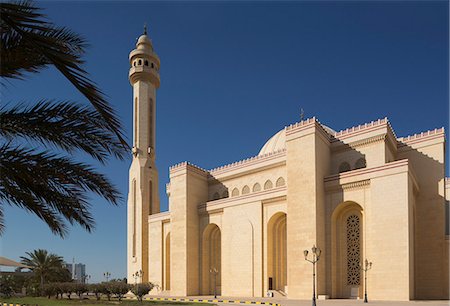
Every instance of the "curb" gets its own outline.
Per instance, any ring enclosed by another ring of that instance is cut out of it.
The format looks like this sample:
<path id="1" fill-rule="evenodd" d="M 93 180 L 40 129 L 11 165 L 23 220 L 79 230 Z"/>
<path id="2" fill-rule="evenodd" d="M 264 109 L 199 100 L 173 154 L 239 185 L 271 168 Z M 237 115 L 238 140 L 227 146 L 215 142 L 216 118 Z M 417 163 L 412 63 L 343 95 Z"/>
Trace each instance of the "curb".
<path id="1" fill-rule="evenodd" d="M 38 304 L 20 304 L 8 303 L 0 302 L 0 305 L 3 306 L 38 306 Z"/>
<path id="2" fill-rule="evenodd" d="M 282 306 L 281 304 L 268 302 L 255 301 L 235 300 L 210 299 L 198 299 L 178 298 L 144 298 L 144 300 L 159 301 L 172 301 L 187 302 L 208 303 L 217 303 L 238 304 L 250 304 L 259 305 L 278 306 Z"/>

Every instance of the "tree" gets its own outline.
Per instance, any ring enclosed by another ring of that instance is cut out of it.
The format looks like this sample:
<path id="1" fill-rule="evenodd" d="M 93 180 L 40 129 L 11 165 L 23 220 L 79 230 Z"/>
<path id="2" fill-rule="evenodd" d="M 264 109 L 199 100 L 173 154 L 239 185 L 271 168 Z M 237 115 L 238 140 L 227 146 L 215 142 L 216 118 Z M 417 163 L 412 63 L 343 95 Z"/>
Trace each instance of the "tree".
<path id="1" fill-rule="evenodd" d="M 94 293 L 96 300 L 100 300 L 101 296 L 105 289 L 104 290 L 104 285 L 100 283 L 101 284 L 89 284 L 88 287 L 90 292 Z"/>
<path id="2" fill-rule="evenodd" d="M 49 253 L 45 250 L 39 249 L 32 252 L 26 252 L 27 257 L 21 257 L 21 262 L 26 265 L 30 267 L 38 281 L 40 285 L 40 291 L 43 295 L 44 284 L 50 279 L 56 279 L 56 275 L 60 275 L 62 273 L 61 270 L 64 270 L 63 261 L 62 257 L 55 254 Z"/>
<path id="3" fill-rule="evenodd" d="M 64 238 L 67 233 L 67 221 L 71 224 L 77 223 L 89 232 L 94 228 L 94 221 L 89 210 L 90 206 L 86 196 L 88 192 L 96 193 L 112 204 L 117 204 L 121 198 L 117 190 L 106 177 L 93 169 L 90 165 L 76 161 L 62 153 L 84 152 L 104 165 L 111 156 L 122 159 L 126 156 L 129 148 L 124 139 L 121 124 L 113 109 L 93 82 L 87 77 L 87 73 L 82 67 L 83 62 L 82 57 L 86 48 L 86 41 L 79 35 L 66 28 L 57 26 L 47 21 L 39 8 L 29 1 L 0 3 L 0 24 L 1 32 L 0 57 L 1 63 L 0 76 L 2 81 L 0 86 L 6 86 L 10 79 L 24 79 L 26 74 L 35 73 L 48 66 L 54 66 L 91 104 L 83 105 L 70 101 L 59 101 L 48 99 L 42 99 L 36 103 L 20 104 L 13 106 L 3 105 L 0 109 L 0 182 L 0 233 L 4 230 L 3 213 L 3 204 L 15 205 L 34 214 L 47 223 L 52 232 Z M 57 149 L 57 153 L 53 153 L 48 149 Z"/>
<path id="4" fill-rule="evenodd" d="M 153 289 L 154 288 L 154 284 L 150 283 L 140 283 L 133 287 L 131 291 L 133 292 L 139 301 L 142 301 L 144 296 L 149 293 L 149 291 Z"/>
<path id="5" fill-rule="evenodd" d="M 113 295 L 114 293 L 120 302 L 124 296 L 131 288 L 131 286 L 125 282 L 121 281 L 110 281 L 108 285 Z"/>
<path id="6" fill-rule="evenodd" d="M 79 299 L 82 299 L 82 295 L 87 292 L 88 292 L 88 286 L 86 284 L 82 283 L 75 283 L 74 286 L 74 290 L 77 295 L 78 295 Z"/>

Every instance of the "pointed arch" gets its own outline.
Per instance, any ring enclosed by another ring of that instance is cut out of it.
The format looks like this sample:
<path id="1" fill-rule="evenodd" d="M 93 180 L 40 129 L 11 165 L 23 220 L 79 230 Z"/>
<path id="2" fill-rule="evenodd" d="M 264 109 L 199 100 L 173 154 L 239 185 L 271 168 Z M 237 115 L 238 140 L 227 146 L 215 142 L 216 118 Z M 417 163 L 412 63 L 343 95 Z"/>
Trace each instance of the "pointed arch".
<path id="1" fill-rule="evenodd" d="M 246 185 L 245 185 L 242 190 L 242 195 L 247 194 L 251 193 L 250 192 L 250 188 Z"/>
<path id="2" fill-rule="evenodd" d="M 280 187 L 285 185 L 285 179 L 283 177 L 279 177 L 276 182 L 276 187 Z"/>
<path id="3" fill-rule="evenodd" d="M 287 218 L 286 214 L 282 212 L 279 212 L 272 216 L 267 224 L 267 262 L 268 290 L 279 290 L 285 292 L 285 288 L 287 285 Z"/>
<path id="4" fill-rule="evenodd" d="M 268 180 L 267 180 L 264 185 L 264 190 L 270 189 L 273 188 L 273 184 L 272 181 Z"/>
<path id="5" fill-rule="evenodd" d="M 261 185 L 259 183 L 255 183 L 253 186 L 253 187 L 252 191 L 255 192 L 261 191 Z"/>
<path id="6" fill-rule="evenodd" d="M 170 267 L 171 264 L 170 259 L 170 231 L 166 236 L 165 241 L 165 245 L 164 264 L 164 290 L 170 290 L 170 278 L 171 274 Z"/>
<path id="7" fill-rule="evenodd" d="M 236 188 L 235 187 L 232 191 L 232 197 L 239 196 L 239 190 Z"/>
<path id="8" fill-rule="evenodd" d="M 332 229 L 332 298 L 362 298 L 363 294 L 363 280 L 359 266 L 362 261 L 363 255 L 363 210 L 361 206 L 355 202 L 351 201 L 347 201 L 338 205 L 333 212 L 331 221 Z"/>
<path id="9" fill-rule="evenodd" d="M 202 262 L 201 266 L 202 270 L 201 272 L 202 278 L 202 286 L 201 290 L 202 294 L 207 295 L 213 295 L 215 290 L 219 295 L 221 291 L 221 231 L 217 224 L 212 223 L 207 225 L 203 232 L 202 239 Z M 214 275 L 213 271 L 217 271 L 217 275 Z"/>

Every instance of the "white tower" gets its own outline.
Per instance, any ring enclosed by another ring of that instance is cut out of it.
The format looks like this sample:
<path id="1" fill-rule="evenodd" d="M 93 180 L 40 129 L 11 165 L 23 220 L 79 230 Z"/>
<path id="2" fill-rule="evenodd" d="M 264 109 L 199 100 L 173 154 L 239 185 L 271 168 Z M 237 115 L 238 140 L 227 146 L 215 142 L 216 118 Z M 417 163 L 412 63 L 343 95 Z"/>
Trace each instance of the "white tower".
<path id="1" fill-rule="evenodd" d="M 128 256 L 127 278 L 129 282 L 134 282 L 133 274 L 142 270 L 142 275 L 137 281 L 148 282 L 149 243 L 148 228 L 148 215 L 160 212 L 158 189 L 158 172 L 155 165 L 155 138 L 156 90 L 160 84 L 159 70 L 160 66 L 160 59 L 153 50 L 152 44 L 147 34 L 146 28 L 144 28 L 144 34 L 139 37 L 135 48 L 129 55 L 130 64 L 129 79 L 133 89 L 133 158 L 129 173 L 128 216 L 128 240 L 127 244 Z"/>

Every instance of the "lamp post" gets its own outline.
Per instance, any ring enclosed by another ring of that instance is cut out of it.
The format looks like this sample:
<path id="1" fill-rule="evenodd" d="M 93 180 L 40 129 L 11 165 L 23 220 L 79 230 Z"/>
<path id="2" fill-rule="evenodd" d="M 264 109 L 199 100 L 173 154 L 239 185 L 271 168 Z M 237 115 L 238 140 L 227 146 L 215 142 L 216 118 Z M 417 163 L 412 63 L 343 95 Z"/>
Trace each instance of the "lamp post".
<path id="1" fill-rule="evenodd" d="M 360 265 L 360 268 L 363 272 L 364 270 L 364 286 L 365 290 L 364 295 L 364 303 L 368 303 L 367 294 L 367 273 L 372 267 L 372 262 L 370 262 L 366 259 L 365 258 L 364 266 Z"/>
<path id="2" fill-rule="evenodd" d="M 110 278 L 111 274 L 110 272 L 104 272 L 103 274 L 106 279 L 106 282 L 110 281 L 109 280 L 109 276 Z"/>
<path id="3" fill-rule="evenodd" d="M 308 250 L 304 250 L 304 254 L 305 260 L 313 264 L 313 291 L 312 302 L 312 306 L 316 306 L 316 293 L 315 286 L 316 270 L 315 266 L 318 261 L 319 261 L 321 252 L 320 248 L 319 248 L 314 245 L 313 246 L 311 250 L 312 250 L 313 257 L 311 261 L 310 259 L 309 261 L 308 256 L 309 251 Z"/>
<path id="4" fill-rule="evenodd" d="M 214 277 L 214 296 L 215 300 L 217 298 L 216 287 L 216 277 L 218 273 L 218 270 L 215 268 L 211 268 L 210 271 L 211 275 L 212 273 Z"/>
<path id="5" fill-rule="evenodd" d="M 136 272 L 137 277 L 139 277 L 139 283 L 142 283 L 142 278 L 144 273 L 141 268 L 140 270 Z"/>

